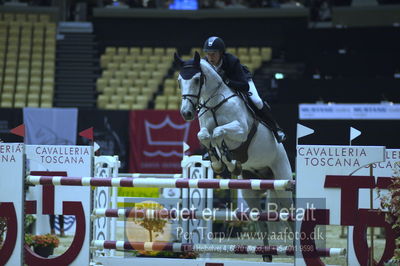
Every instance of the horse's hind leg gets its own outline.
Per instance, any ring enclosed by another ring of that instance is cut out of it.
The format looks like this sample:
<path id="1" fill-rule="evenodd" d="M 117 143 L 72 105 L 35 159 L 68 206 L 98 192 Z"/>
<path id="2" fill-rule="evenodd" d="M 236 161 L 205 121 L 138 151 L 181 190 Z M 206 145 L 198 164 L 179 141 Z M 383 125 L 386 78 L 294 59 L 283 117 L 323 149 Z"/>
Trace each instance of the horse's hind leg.
<path id="1" fill-rule="evenodd" d="M 265 191 L 255 190 L 241 190 L 244 201 L 246 202 L 250 211 L 254 208 L 254 209 L 259 211 L 260 212 L 262 211 L 261 206 L 261 199 L 264 197 Z M 255 240 L 258 235 L 258 240 L 262 240 L 263 244 L 263 245 L 268 246 L 269 244 L 269 232 L 268 223 L 264 221 L 259 221 L 254 223 L 256 227 L 255 238 Z M 265 256 L 265 261 L 269 261 L 269 256 Z"/>
<path id="2" fill-rule="evenodd" d="M 292 191 L 272 191 L 268 191 L 268 197 L 267 199 L 269 204 L 278 210 L 285 208 L 291 211 L 295 214 L 295 207 L 293 201 L 293 195 Z M 276 160 L 276 162 L 271 168 L 275 179 L 286 180 L 292 180 L 292 174 L 289 162 L 286 156 L 286 153 L 281 151 L 279 160 Z M 295 233 L 295 223 L 286 221 L 274 224 L 270 224 L 270 232 L 274 232 L 272 231 L 281 232 L 283 228 L 287 233 L 287 226 Z"/>
<path id="3" fill-rule="evenodd" d="M 242 174 L 242 169 L 241 162 L 237 160 L 232 159 L 232 154 L 224 144 L 224 142 L 221 147 L 218 148 L 218 151 L 219 149 L 221 155 L 220 157 L 223 163 L 225 164 L 229 171 L 232 175 L 232 177 L 236 177 Z"/>
<path id="4" fill-rule="evenodd" d="M 295 211 L 295 207 L 293 203 L 292 194 L 290 191 L 268 191 L 267 204 L 268 208 L 267 209 L 273 212 L 281 212 L 282 208 L 289 211 L 289 214 L 295 216 L 296 212 Z M 295 232 L 295 223 L 291 221 L 284 220 L 280 222 L 269 223 L 270 232 L 274 232 L 276 234 L 282 233 L 285 235 L 292 232 Z"/>

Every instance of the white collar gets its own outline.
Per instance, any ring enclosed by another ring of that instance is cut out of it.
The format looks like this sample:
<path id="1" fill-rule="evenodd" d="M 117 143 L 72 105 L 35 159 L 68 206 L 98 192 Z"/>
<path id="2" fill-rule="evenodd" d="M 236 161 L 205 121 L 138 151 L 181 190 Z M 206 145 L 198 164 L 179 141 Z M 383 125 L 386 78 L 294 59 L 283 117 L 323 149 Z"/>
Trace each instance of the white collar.
<path id="1" fill-rule="evenodd" d="M 223 62 L 223 58 L 221 58 L 220 63 L 216 66 L 214 66 L 215 70 L 218 71 L 221 67 Z"/>

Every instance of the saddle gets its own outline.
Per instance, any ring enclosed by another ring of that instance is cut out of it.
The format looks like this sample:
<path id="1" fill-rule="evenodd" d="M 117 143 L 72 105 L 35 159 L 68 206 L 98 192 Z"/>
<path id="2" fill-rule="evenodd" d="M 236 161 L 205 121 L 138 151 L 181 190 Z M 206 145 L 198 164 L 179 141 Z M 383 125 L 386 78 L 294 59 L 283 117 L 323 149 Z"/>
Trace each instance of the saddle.
<path id="1" fill-rule="evenodd" d="M 260 111 L 254 104 L 251 100 L 248 92 L 237 91 L 237 94 L 242 101 L 244 102 L 247 109 L 251 114 L 253 118 L 263 125 L 267 128 L 273 131 L 273 128 L 269 125 L 263 120 L 262 115 Z"/>

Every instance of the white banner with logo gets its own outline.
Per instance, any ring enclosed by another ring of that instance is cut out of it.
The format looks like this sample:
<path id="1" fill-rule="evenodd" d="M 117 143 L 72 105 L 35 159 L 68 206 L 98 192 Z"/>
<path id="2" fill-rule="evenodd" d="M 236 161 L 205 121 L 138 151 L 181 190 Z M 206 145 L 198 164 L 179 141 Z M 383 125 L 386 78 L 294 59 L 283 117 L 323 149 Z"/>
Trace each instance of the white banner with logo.
<path id="1" fill-rule="evenodd" d="M 297 145 L 296 171 L 296 189 L 297 211 L 310 208 L 304 206 L 303 199 L 316 199 L 315 204 L 311 208 L 318 209 L 324 209 L 328 211 L 329 217 L 328 221 L 330 225 L 343 225 L 344 219 L 349 219 L 343 209 L 344 204 L 351 205 L 351 203 L 346 201 L 351 193 L 348 191 L 344 191 L 338 187 L 334 187 L 327 185 L 327 175 L 355 175 L 351 178 L 356 178 L 356 175 L 364 174 L 369 175 L 365 168 L 372 163 L 376 167 L 385 166 L 385 147 L 379 146 L 348 146 L 314 145 Z M 296 266 L 306 266 L 299 248 L 296 252 Z M 325 244 L 326 239 L 323 235 L 320 239 L 315 239 L 316 243 Z M 296 223 L 297 232 L 301 232 L 301 223 Z M 348 265 L 360 265 L 354 263 L 357 259 L 353 258 Z M 296 246 L 299 247 L 302 239 L 296 239 Z M 353 250 L 353 243 L 351 242 L 347 248 Z M 367 180 L 368 176 L 361 176 Z"/>
<path id="2" fill-rule="evenodd" d="M 24 108 L 23 110 L 24 122 L 26 129 L 25 144 L 45 145 L 76 145 L 78 109 L 74 108 Z"/>
<path id="3" fill-rule="evenodd" d="M 23 196 L 24 184 L 22 177 L 24 173 L 24 158 L 23 154 L 24 150 L 23 144 L 17 143 L 0 143 L 0 218 L 6 218 L 7 226 L 8 227 L 4 235 L 3 250 L 7 246 L 11 245 L 13 248 L 10 253 L 5 252 L 1 258 L 0 256 L 0 265 L 22 265 L 22 249 L 24 242 L 24 219 L 23 217 L 25 205 Z"/>
<path id="4" fill-rule="evenodd" d="M 27 166 L 30 171 L 40 171 L 44 172 L 49 171 L 65 172 L 69 176 L 75 177 L 92 176 L 92 167 L 93 149 L 89 146 L 71 146 L 61 145 L 57 146 L 49 145 L 26 145 L 26 152 Z M 35 225 L 37 234 L 45 234 L 50 232 L 49 214 L 43 215 L 43 202 L 46 200 L 54 201 L 54 213 L 56 218 L 63 214 L 63 203 L 70 201 L 79 201 L 86 206 L 90 206 L 90 202 L 88 202 L 88 196 L 91 192 L 89 187 L 81 186 L 54 186 L 54 193 L 49 193 L 44 200 L 44 186 L 29 187 L 29 193 L 27 193 L 27 200 L 35 200 L 37 203 L 37 219 Z M 72 235 L 75 233 L 76 225 L 76 218 L 70 215 L 63 215 L 64 221 L 64 226 L 65 234 Z M 56 232 L 60 232 L 60 225 L 56 219 L 55 228 Z M 91 224 L 86 224 L 88 229 Z"/>
<path id="5" fill-rule="evenodd" d="M 23 110 L 24 124 L 26 129 L 25 142 L 27 144 L 42 145 L 76 145 L 78 109 L 74 108 L 24 108 Z M 68 162 L 70 157 L 59 154 L 41 154 L 44 155 L 51 155 L 44 158 L 42 164 L 56 163 L 64 164 L 73 163 L 75 162 Z M 69 234 L 73 234 L 75 230 L 74 227 L 75 219 L 73 216 L 63 215 L 65 233 Z M 60 226 L 59 216 L 55 216 L 55 228 L 56 232 L 59 232 Z M 50 167 L 45 167 L 44 171 L 55 171 Z M 28 148 L 28 157 L 35 153 Z M 59 155 L 57 163 L 54 158 L 53 155 Z M 43 228 L 38 227 L 38 232 L 42 232 Z M 37 170 L 39 169 L 33 168 L 30 170 Z M 31 167 L 35 167 L 32 164 Z M 62 170 L 68 170 L 67 168 Z"/>
<path id="6" fill-rule="evenodd" d="M 299 104 L 299 120 L 347 120 L 351 119 L 358 120 L 400 120 L 400 104 Z"/>

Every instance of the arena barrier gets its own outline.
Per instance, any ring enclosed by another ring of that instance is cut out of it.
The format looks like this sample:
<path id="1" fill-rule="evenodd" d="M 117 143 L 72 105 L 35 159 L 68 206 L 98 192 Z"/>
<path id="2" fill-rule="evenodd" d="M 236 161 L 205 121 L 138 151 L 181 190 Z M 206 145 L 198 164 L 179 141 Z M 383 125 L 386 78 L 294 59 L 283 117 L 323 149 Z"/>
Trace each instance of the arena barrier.
<path id="1" fill-rule="evenodd" d="M 297 166 L 296 195 L 298 206 L 310 211 L 301 201 L 302 198 L 318 198 L 326 200 L 324 205 L 316 204 L 316 220 L 309 222 L 300 221 L 296 223 L 296 231 L 309 235 L 318 224 L 354 225 L 354 242 L 350 244 L 355 252 L 355 260 L 348 261 L 349 265 L 363 264 L 369 254 L 365 239 L 367 226 L 385 227 L 387 240 L 382 261 L 388 260 L 393 255 L 395 234 L 389 225 L 384 221 L 384 213 L 357 207 L 358 189 L 363 188 L 387 188 L 389 177 L 379 177 L 376 183 L 373 176 L 355 176 L 356 171 L 373 163 L 383 162 L 385 158 L 385 148 L 369 146 L 332 146 L 298 145 Z M 38 174 L 25 176 L 26 171 L 24 161 L 25 150 L 35 151 L 39 157 L 45 158 L 39 145 L 33 146 L 29 145 L 1 143 L 0 150 L 4 151 L 0 163 L 5 175 L 13 177 L 14 183 L 1 177 L 0 182 L 3 192 L 0 196 L 0 209 L 2 216 L 8 217 L 10 222 L 5 243 L 0 251 L 0 265 L 22 265 L 23 237 L 24 198 L 17 191 L 24 191 L 25 182 L 39 184 L 43 184 L 43 197 L 55 196 L 55 192 L 46 190 L 53 188 L 52 184 L 61 189 L 68 184 L 84 189 L 95 180 L 94 184 L 106 184 L 110 186 L 133 185 L 135 178 L 129 182 L 122 178 L 116 178 L 117 173 L 113 173 L 113 177 L 97 182 L 96 178 L 68 178 L 69 172 L 61 175 L 54 171 L 62 171 L 61 167 L 75 167 L 84 165 L 91 169 L 91 163 L 84 160 L 94 158 L 91 147 L 72 147 L 80 163 L 66 165 L 65 160 L 60 166 Z M 69 201 L 55 197 L 55 204 L 62 203 L 62 214 L 74 215 L 77 219 L 76 232 L 71 247 L 61 256 L 50 259 L 41 258 L 26 248 L 27 254 L 25 258 L 27 265 L 42 265 L 46 263 L 56 265 L 89 265 L 90 243 L 96 246 L 107 243 L 107 248 L 124 247 L 128 243 L 117 241 L 111 242 L 95 239 L 91 242 L 88 235 L 90 223 L 90 191 L 84 195 L 86 200 L 76 200 L 80 194 L 72 194 Z M 290 188 L 293 184 L 282 182 L 275 183 L 262 180 L 238 180 L 250 182 L 231 182 L 235 180 L 205 182 L 184 180 L 182 187 L 187 189 L 203 187 L 211 189 L 219 187 L 230 189 L 242 188 L 247 189 L 275 188 L 283 190 Z M 320 254 L 341 255 L 345 253 L 345 249 L 335 249 L 323 250 L 316 248 L 314 240 L 307 239 L 296 239 L 296 246 L 308 245 L 314 248 L 310 256 L 304 256 L 305 252 L 296 252 L 295 261 L 297 265 L 324 265 L 320 258 Z M 32 201 L 27 202 L 27 214 L 40 210 L 45 214 L 50 214 L 47 200 L 43 200 L 41 206 Z M 153 182 L 142 181 L 142 186 L 176 187 L 179 182 L 163 181 L 158 185 Z M 185 260 L 184 264 L 200 265 L 215 264 L 194 260 Z M 60 150 L 66 151 L 66 146 L 53 146 L 54 150 L 60 157 Z M 278 250 L 278 247 L 260 246 L 259 250 Z M 238 262 L 222 262 L 216 263 L 220 265 L 238 265 Z M 153 248 L 154 244 L 142 243 L 144 250 Z M 240 247 L 250 252 L 258 248 L 253 246 Z M 192 249 L 197 246 L 200 250 L 207 247 L 200 244 L 192 244 Z M 146 265 L 154 264 L 155 259 L 150 259 Z M 121 261 L 115 261 L 114 265 L 123 265 Z M 233 246 L 229 245 L 224 248 L 230 251 Z M 49 160 L 57 165 L 60 160 Z M 163 259 L 163 265 L 169 265 L 168 261 Z M 179 246 L 189 248 L 187 244 L 183 243 Z M 134 259 L 124 262 L 130 265 Z M 175 261 L 175 265 L 184 265 L 180 262 Z M 273 263 L 269 265 L 284 265 L 281 263 Z M 32 172 L 32 160 L 29 168 Z M 248 262 L 239 262 L 247 266 Z M 294 247 L 286 247 L 286 251 Z M 43 166 L 47 161 L 41 161 Z M 57 209 L 53 205 L 53 212 Z M 71 191 L 67 194 L 78 192 Z"/>

